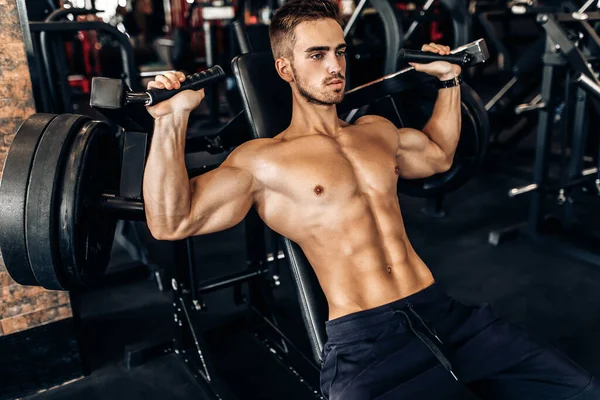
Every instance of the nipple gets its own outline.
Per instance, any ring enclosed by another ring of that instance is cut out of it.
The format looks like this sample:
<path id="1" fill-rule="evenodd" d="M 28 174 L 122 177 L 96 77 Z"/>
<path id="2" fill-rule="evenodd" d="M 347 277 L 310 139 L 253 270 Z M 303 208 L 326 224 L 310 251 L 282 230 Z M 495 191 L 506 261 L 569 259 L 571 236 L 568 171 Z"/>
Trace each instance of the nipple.
<path id="1" fill-rule="evenodd" d="M 399 175 L 400 170 L 399 166 L 395 166 L 394 171 L 396 175 Z"/>
<path id="2" fill-rule="evenodd" d="M 314 193 L 318 196 L 322 195 L 323 191 L 324 193 L 324 189 L 321 185 L 317 185 L 314 189 Z"/>

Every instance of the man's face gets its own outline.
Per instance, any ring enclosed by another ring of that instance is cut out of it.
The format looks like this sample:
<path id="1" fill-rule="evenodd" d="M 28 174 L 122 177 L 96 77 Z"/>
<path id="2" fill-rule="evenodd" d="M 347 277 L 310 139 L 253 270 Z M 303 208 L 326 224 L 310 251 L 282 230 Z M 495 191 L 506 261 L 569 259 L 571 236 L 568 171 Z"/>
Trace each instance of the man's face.
<path id="1" fill-rule="evenodd" d="M 298 92 L 311 103 L 323 105 L 332 105 L 340 103 L 344 96 L 346 64 L 346 46 L 342 29 L 334 19 L 324 19 L 316 21 L 304 22 L 298 25 L 295 29 L 296 42 L 293 49 L 293 61 L 291 65 Z"/>

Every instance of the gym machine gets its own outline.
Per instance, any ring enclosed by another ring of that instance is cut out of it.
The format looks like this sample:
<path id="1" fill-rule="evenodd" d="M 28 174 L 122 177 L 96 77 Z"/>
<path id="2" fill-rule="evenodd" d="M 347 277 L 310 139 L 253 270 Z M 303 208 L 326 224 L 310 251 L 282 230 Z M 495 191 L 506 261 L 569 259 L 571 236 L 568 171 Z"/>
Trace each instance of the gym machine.
<path id="1" fill-rule="evenodd" d="M 533 182 L 528 185 L 511 189 L 508 194 L 511 198 L 528 193 L 530 197 L 528 219 L 521 224 L 490 232 L 488 242 L 496 246 L 522 233 L 535 242 L 551 250 L 561 252 L 580 260 L 600 266 L 599 240 L 597 233 L 590 231 L 576 220 L 575 200 L 581 195 L 580 188 L 596 196 L 600 194 L 600 171 L 597 165 L 585 165 L 585 153 L 588 130 L 588 109 L 598 113 L 600 109 L 597 99 L 600 92 L 600 83 L 592 66 L 597 58 L 600 38 L 592 25 L 600 21 L 600 12 L 585 12 L 592 2 L 588 2 L 581 9 L 568 13 L 539 13 L 537 21 L 543 29 L 546 37 L 540 102 L 529 110 L 538 112 L 537 142 L 533 170 Z M 566 107 L 562 117 L 560 175 L 554 179 L 550 172 L 551 147 L 554 128 L 554 108 L 563 100 Z M 564 92 L 559 91 L 556 84 L 560 72 L 566 72 Z M 547 198 L 554 199 L 559 212 L 551 212 Z"/>
<path id="2" fill-rule="evenodd" d="M 485 38 L 489 41 L 495 60 L 494 67 L 490 70 L 480 69 L 471 77 L 471 81 L 480 85 L 475 87 L 478 91 L 488 93 L 484 98 L 493 129 L 491 143 L 494 148 L 503 150 L 512 149 L 533 130 L 537 123 L 537 119 L 534 113 L 526 113 L 524 110 L 537 106 L 540 100 L 539 90 L 541 77 L 538 72 L 542 67 L 542 57 L 544 52 L 545 38 L 541 33 L 535 21 L 538 12 L 548 13 L 561 11 L 563 7 L 537 6 L 531 1 L 515 0 L 508 3 L 500 2 L 478 2 L 476 5 L 474 29 L 481 29 Z"/>
<path id="3" fill-rule="evenodd" d="M 8 154 L 0 189 L 0 203 L 7 205 L 0 210 L 0 247 L 9 274 L 20 284 L 40 286 L 57 290 L 76 290 L 97 284 L 101 279 L 108 263 L 116 219 L 145 220 L 141 186 L 147 151 L 151 139 L 152 123 L 142 106 L 166 99 L 185 89 L 199 89 L 225 78 L 223 70 L 217 66 L 202 73 L 193 75 L 177 90 L 132 92 L 122 79 L 95 78 L 92 82 L 91 105 L 120 127 L 119 140 L 112 125 L 83 116 L 71 114 L 34 114 L 19 129 Z M 176 353 L 196 378 L 209 398 L 232 399 L 231 390 L 215 370 L 215 364 L 198 324 L 206 307 L 203 295 L 226 288 L 233 288 L 235 304 L 247 304 L 254 338 L 278 364 L 282 365 L 307 398 L 319 398 L 319 370 L 324 321 L 319 319 L 317 324 L 307 324 L 313 355 L 312 360 L 281 328 L 272 289 L 279 285 L 278 261 L 283 257 L 279 252 L 269 254 L 265 249 L 265 228 L 254 210 L 246 218 L 247 265 L 243 271 L 212 279 L 201 279 L 196 268 L 192 238 L 174 242 L 173 313 L 175 337 L 130 348 L 125 361 L 131 368 L 155 356 Z M 249 53 L 234 59 L 233 66 L 246 110 L 245 114 L 255 135 L 264 123 L 275 130 L 289 123 L 290 109 L 289 87 L 277 76 L 270 53 Z M 433 79 L 408 68 L 348 92 L 338 111 L 350 122 L 365 112 L 375 112 L 401 122 L 392 95 Z M 469 118 L 463 118 L 463 130 L 454 165 L 448 173 L 415 183 L 411 190 L 416 194 L 442 181 L 447 189 L 461 185 L 476 168 L 464 168 L 479 159 L 481 136 L 488 132 Z M 293 243 L 284 240 L 283 247 L 299 290 L 305 292 L 300 298 L 302 319 L 308 321 L 314 319 L 319 295 L 318 286 L 309 290 L 313 297 L 308 296 L 300 274 L 307 273 L 307 265 Z M 453 57 L 465 67 L 487 61 L 485 43 L 477 41 L 454 51 Z M 239 134 L 239 118 L 234 118 L 220 135 L 222 139 Z M 428 56 L 431 61 L 444 56 L 405 53 L 407 61 Z M 189 137 L 186 150 L 207 146 Z M 258 119 L 249 107 L 258 107 L 270 118 Z M 477 113 L 478 109 L 463 102 L 463 115 Z M 318 315 L 327 315 L 321 303 Z"/>

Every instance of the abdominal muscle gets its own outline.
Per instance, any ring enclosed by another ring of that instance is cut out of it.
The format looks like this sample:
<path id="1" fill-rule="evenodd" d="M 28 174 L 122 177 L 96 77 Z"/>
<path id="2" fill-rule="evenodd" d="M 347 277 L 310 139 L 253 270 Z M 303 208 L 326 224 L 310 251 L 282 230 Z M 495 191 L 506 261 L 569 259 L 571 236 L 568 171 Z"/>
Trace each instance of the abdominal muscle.
<path id="1" fill-rule="evenodd" d="M 434 282 L 432 274 L 414 250 L 406 235 L 397 199 L 366 200 L 366 196 L 358 195 L 342 207 L 337 207 L 335 213 L 323 213 L 317 224 L 312 220 L 311 226 L 302 231 L 309 234 L 295 238 L 313 267 L 327 299 L 329 307 L 329 320 L 356 312 L 373 308 L 408 296 L 425 288 Z"/>

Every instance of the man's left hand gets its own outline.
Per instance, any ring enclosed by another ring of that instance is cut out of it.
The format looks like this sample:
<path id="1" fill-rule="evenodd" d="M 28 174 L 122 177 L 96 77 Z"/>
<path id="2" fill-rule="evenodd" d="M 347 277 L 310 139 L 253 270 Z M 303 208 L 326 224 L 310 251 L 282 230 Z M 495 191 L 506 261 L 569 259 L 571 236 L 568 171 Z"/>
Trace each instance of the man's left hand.
<path id="1" fill-rule="evenodd" d="M 435 61 L 427 64 L 415 63 L 409 63 L 416 70 L 436 77 L 441 81 L 453 79 L 459 75 L 461 71 L 461 67 L 459 65 L 453 64 L 443 61 Z M 450 47 L 433 43 L 422 45 L 422 51 L 430 52 L 442 55 L 450 55 Z"/>

